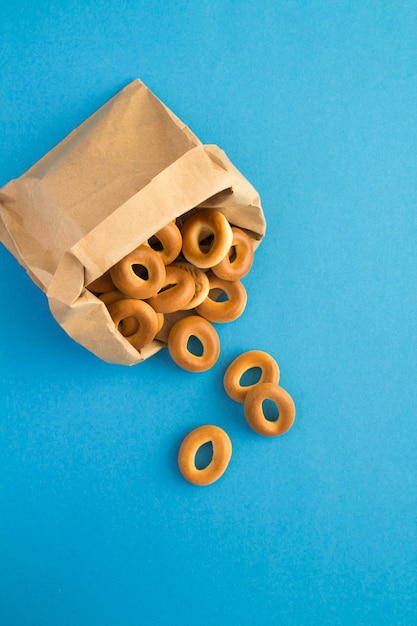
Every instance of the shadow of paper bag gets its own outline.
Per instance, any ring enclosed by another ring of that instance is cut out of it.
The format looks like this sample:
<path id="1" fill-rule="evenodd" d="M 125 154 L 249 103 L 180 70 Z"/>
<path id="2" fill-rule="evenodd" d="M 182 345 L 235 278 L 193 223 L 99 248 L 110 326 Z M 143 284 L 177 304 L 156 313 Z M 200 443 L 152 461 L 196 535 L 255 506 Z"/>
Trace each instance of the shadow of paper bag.
<path id="1" fill-rule="evenodd" d="M 102 359 L 109 362 L 130 365 L 143 361 L 165 345 L 163 340 L 155 340 L 139 352 L 118 332 L 104 304 L 85 287 L 169 222 L 196 207 L 211 207 L 222 211 L 231 223 L 248 231 L 256 248 L 265 233 L 265 221 L 258 194 L 216 145 L 204 145 L 140 80 L 134 80 L 91 116 L 23 175 L 5 185 L 0 191 L 0 240 L 26 270 L 32 279 L 46 294 L 52 314 L 69 336 Z"/>

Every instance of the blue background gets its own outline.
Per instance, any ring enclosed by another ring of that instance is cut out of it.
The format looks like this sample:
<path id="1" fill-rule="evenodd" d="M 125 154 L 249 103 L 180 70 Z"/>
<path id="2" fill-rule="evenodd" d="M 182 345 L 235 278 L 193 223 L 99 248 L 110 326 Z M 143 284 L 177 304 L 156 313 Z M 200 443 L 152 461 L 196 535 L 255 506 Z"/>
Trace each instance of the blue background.
<path id="1" fill-rule="evenodd" d="M 417 250 L 417 4 L 413 1 L 329 1 L 81 1 L 2 3 L 0 45 L 0 185 L 21 174 L 129 81 L 139 76 L 205 143 L 217 143 L 260 193 L 269 229 L 245 282 L 249 303 L 242 318 L 218 327 L 222 351 L 217 366 L 204 374 L 189 374 L 173 364 L 166 350 L 134 368 L 106 364 L 69 339 L 52 318 L 45 297 L 5 248 L 0 249 L 1 306 L 0 459 L 0 622 L 2 626 L 139 626 L 412 625 L 417 621 L 417 497 L 416 480 Z M 273 440 L 257 436 L 244 422 L 242 407 L 228 398 L 222 388 L 223 371 L 237 354 L 252 347 L 269 351 L 281 366 L 281 382 L 297 403 L 297 420 L 288 434 Z M 197 489 L 181 478 L 176 463 L 177 448 L 187 431 L 209 421 L 223 427 L 232 439 L 234 450 L 228 470 L 217 484 Z"/>

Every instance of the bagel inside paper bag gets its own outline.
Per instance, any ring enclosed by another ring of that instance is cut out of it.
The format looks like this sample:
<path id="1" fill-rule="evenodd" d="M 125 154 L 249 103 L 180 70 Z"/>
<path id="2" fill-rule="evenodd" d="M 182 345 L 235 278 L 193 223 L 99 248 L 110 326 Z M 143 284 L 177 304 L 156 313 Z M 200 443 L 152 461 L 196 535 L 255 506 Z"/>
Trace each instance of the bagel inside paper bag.
<path id="1" fill-rule="evenodd" d="M 203 144 L 140 80 L 134 80 L 91 116 L 23 175 L 5 185 L 0 191 L 0 240 L 26 270 L 33 280 L 46 294 L 52 314 L 68 335 L 103 360 L 113 363 L 131 365 L 146 359 L 165 345 L 169 318 L 157 339 L 139 352 L 117 331 L 106 306 L 85 287 L 104 273 L 118 261 L 172 220 L 197 207 L 215 208 L 223 212 L 230 222 L 250 233 L 255 249 L 265 233 L 265 222 L 258 194 L 217 146 Z"/>

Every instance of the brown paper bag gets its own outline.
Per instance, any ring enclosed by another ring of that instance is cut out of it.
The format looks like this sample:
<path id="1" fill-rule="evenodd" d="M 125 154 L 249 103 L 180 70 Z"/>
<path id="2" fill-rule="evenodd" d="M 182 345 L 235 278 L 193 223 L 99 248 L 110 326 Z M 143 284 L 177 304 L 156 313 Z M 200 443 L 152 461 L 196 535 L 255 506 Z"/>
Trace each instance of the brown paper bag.
<path id="1" fill-rule="evenodd" d="M 68 335 L 105 361 L 131 365 L 146 359 L 165 345 L 169 319 L 157 339 L 139 353 L 116 329 L 105 305 L 85 287 L 170 221 L 197 207 L 211 207 L 222 211 L 231 223 L 248 231 L 256 248 L 265 233 L 265 221 L 257 192 L 216 145 L 205 145 L 138 79 L 129 84 L 26 172 L 0 189 L 0 240 L 26 270 L 36 284 L 46 293 L 52 314 Z"/>

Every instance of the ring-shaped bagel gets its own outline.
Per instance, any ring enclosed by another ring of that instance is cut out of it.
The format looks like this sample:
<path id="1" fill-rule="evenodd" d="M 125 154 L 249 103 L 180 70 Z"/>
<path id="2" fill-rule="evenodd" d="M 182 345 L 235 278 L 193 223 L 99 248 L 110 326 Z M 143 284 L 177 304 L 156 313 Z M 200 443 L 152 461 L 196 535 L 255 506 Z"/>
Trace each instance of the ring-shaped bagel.
<path id="1" fill-rule="evenodd" d="M 296 411 L 294 401 L 287 391 L 281 387 L 270 383 L 261 383 L 253 387 L 246 395 L 244 403 L 244 412 L 247 422 L 255 432 L 264 436 L 273 437 L 281 435 L 289 430 L 293 424 Z M 278 419 L 274 421 L 268 420 L 265 416 L 263 404 L 264 400 L 270 400 L 275 404 L 278 410 Z"/>
<path id="2" fill-rule="evenodd" d="M 210 286 L 210 290 L 207 298 L 195 309 L 199 314 L 210 321 L 216 323 L 230 322 L 238 318 L 243 312 L 246 306 L 247 300 L 247 293 L 245 288 L 240 281 L 228 281 L 220 278 L 210 272 L 208 275 Z M 211 297 L 212 292 L 218 296 L 224 292 L 228 298 L 223 301 L 219 301 Z"/>
<path id="3" fill-rule="evenodd" d="M 209 278 L 205 272 L 188 262 L 184 261 L 175 261 L 172 265 L 180 268 L 188 272 L 194 280 L 194 294 L 188 304 L 182 307 L 182 310 L 190 310 L 201 304 L 208 296 L 210 288 Z"/>
<path id="4" fill-rule="evenodd" d="M 118 329 L 122 335 L 126 337 L 133 334 L 138 330 L 139 324 L 135 317 L 130 316 L 122 319 L 119 324 Z M 123 299 L 127 299 L 128 297 L 117 289 L 113 289 L 112 291 L 106 292 L 100 295 L 99 299 L 105 303 L 107 307 L 111 304 L 119 300 Z"/>
<path id="5" fill-rule="evenodd" d="M 182 238 L 181 233 L 175 222 L 176 221 L 171 221 L 148 240 L 148 245 L 160 255 L 165 265 L 169 264 L 177 258 L 181 251 L 182 245 Z"/>
<path id="6" fill-rule="evenodd" d="M 174 362 L 185 370 L 192 372 L 201 372 L 210 369 L 216 362 L 220 353 L 220 342 L 217 332 L 210 322 L 203 318 L 197 315 L 192 315 L 181 319 L 173 325 L 169 333 L 167 343 L 169 352 Z M 188 341 L 193 336 L 197 338 L 202 344 L 203 351 L 201 355 L 193 354 L 188 348 Z"/>
<path id="7" fill-rule="evenodd" d="M 185 437 L 180 446 L 178 456 L 178 466 L 184 478 L 193 484 L 200 486 L 205 486 L 211 484 L 219 479 L 225 471 L 230 461 L 232 453 L 232 445 L 229 437 L 224 430 L 214 425 L 203 425 L 193 430 Z M 203 444 L 212 442 L 213 453 L 211 461 L 204 469 L 198 469 L 195 464 L 195 457 L 198 450 Z"/>
<path id="8" fill-rule="evenodd" d="M 126 335 L 122 333 L 129 342 L 138 350 L 140 350 L 154 339 L 158 328 L 159 322 L 157 315 L 150 305 L 141 300 L 131 299 L 127 298 L 119 300 L 108 305 L 108 310 L 117 329 L 123 330 L 123 321 L 128 319 L 133 318 L 137 321 L 137 328 L 133 333 Z"/>
<path id="9" fill-rule="evenodd" d="M 234 400 L 238 402 L 243 403 L 248 392 L 254 387 L 262 383 L 269 383 L 278 384 L 280 376 L 279 366 L 273 357 L 266 352 L 259 350 L 250 350 L 238 356 L 228 367 L 225 373 L 223 382 L 226 393 Z M 251 385 L 241 385 L 241 380 L 244 374 L 253 368 L 258 368 L 262 371 L 259 380 L 255 383 Z"/>
<path id="10" fill-rule="evenodd" d="M 119 325 L 119 330 L 123 336 L 127 338 L 132 335 L 136 333 L 139 327 L 139 323 L 136 317 L 132 316 L 121 319 Z M 155 335 L 159 333 L 163 326 L 165 321 L 164 314 L 156 311 L 156 313 L 158 324 Z M 127 296 L 123 297 L 127 299 Z"/>
<path id="11" fill-rule="evenodd" d="M 231 227 L 226 217 L 219 211 L 212 209 L 200 209 L 191 215 L 184 223 L 182 230 L 182 240 L 183 238 L 182 250 L 184 257 L 191 263 L 200 268 L 206 269 L 218 264 L 228 253 L 232 244 L 233 239 L 233 235 Z M 202 240 L 212 235 L 213 239 L 208 249 L 200 245 Z"/>
<path id="12" fill-rule="evenodd" d="M 195 292 L 195 285 L 194 280 L 188 272 L 181 268 L 171 265 L 166 267 L 166 277 L 158 293 L 146 300 L 157 312 L 166 313 L 172 313 L 180 310 L 189 303 Z"/>
<path id="13" fill-rule="evenodd" d="M 229 251 L 220 262 L 212 267 L 212 271 L 220 278 L 231 281 L 240 279 L 247 275 L 252 266 L 254 258 L 254 252 L 251 240 L 247 233 L 236 227 L 232 227 L 233 237 L 232 245 Z"/>
<path id="14" fill-rule="evenodd" d="M 160 255 L 147 245 L 142 245 L 137 248 L 127 255 L 111 268 L 111 276 L 114 283 L 119 290 L 132 298 L 143 299 L 149 298 L 159 291 L 165 279 L 165 266 Z M 140 266 L 144 268 L 146 277 L 144 279 L 135 272 L 135 266 Z"/>

